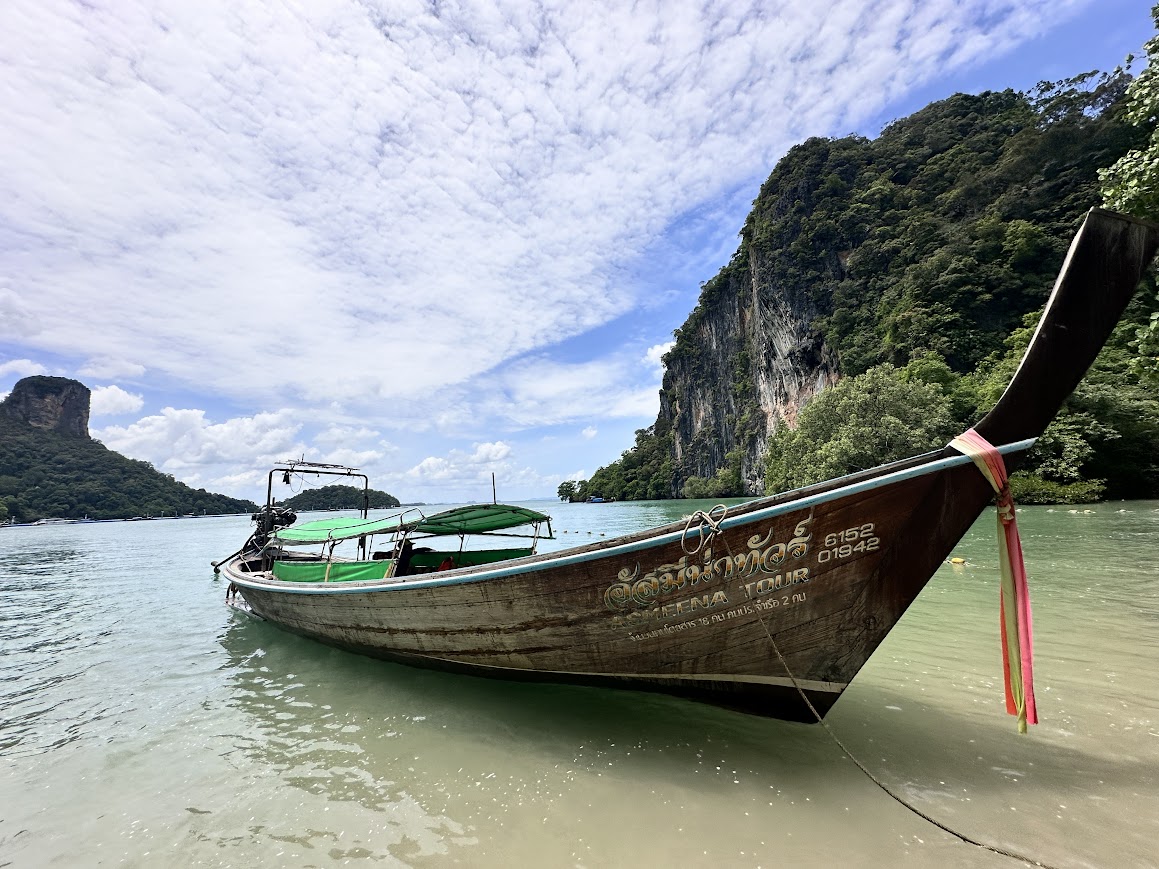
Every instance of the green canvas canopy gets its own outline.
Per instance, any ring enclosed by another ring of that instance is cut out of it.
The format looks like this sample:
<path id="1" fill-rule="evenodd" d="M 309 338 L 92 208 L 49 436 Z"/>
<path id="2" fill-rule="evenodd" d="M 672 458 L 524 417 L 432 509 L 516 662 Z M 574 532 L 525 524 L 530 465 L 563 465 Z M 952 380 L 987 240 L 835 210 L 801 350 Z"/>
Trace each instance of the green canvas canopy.
<path id="1" fill-rule="evenodd" d="M 427 517 L 415 510 L 378 519 L 369 520 L 353 517 L 322 519 L 280 529 L 271 537 L 285 545 L 305 545 L 350 539 L 373 534 L 391 533 L 401 529 L 411 533 L 415 532 L 433 535 L 460 535 L 492 532 L 534 523 L 550 521 L 550 516 L 521 507 L 501 504 L 480 504 L 456 508 Z"/>
<path id="2" fill-rule="evenodd" d="M 379 519 L 368 520 L 357 517 L 331 518 L 308 522 L 280 529 L 271 535 L 272 539 L 287 545 L 304 545 L 351 539 L 366 535 L 394 532 L 398 528 L 401 516 L 397 514 Z"/>
<path id="3" fill-rule="evenodd" d="M 551 521 L 549 516 L 532 510 L 511 505 L 497 504 L 477 504 L 453 509 L 427 517 L 419 521 L 406 523 L 408 529 L 432 535 L 454 535 L 490 532 L 534 523 Z"/>

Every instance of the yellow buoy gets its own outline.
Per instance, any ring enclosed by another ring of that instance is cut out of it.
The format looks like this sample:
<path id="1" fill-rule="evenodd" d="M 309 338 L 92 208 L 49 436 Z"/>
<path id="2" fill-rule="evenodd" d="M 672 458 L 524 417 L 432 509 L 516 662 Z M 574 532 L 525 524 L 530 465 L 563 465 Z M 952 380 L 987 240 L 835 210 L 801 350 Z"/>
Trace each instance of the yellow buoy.
<path id="1" fill-rule="evenodd" d="M 958 557 L 954 557 L 950 559 L 950 563 L 957 565 L 966 564 L 966 559 Z"/>

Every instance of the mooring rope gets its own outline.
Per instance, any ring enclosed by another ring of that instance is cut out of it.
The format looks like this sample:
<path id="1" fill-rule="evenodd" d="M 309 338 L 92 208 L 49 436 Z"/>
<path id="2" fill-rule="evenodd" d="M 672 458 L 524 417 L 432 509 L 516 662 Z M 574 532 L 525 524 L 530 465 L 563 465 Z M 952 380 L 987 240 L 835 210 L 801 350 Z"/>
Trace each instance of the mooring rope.
<path id="1" fill-rule="evenodd" d="M 684 553 L 688 555 L 695 555 L 708 545 L 709 549 L 711 542 L 721 530 L 720 525 L 727 515 L 728 507 L 724 504 L 716 504 L 708 511 L 696 510 L 689 517 L 681 536 L 681 546 Z M 698 533 L 696 546 L 690 550 L 687 546 L 687 538 L 695 522 Z M 709 531 L 706 535 L 703 529 L 707 527 Z M 715 517 L 719 510 L 719 518 Z"/>
<path id="2" fill-rule="evenodd" d="M 758 613 L 758 619 L 786 673 L 803 701 L 816 720 L 842 752 L 860 771 L 884 792 L 903 807 L 929 823 L 963 842 L 997 854 L 1047 869 L 1059 868 L 1023 854 L 981 841 L 955 830 L 926 813 L 893 791 L 850 751 L 824 720 L 801 687 L 780 650 L 762 614 Z M 720 528 L 718 519 L 709 535 L 714 537 Z M 732 554 L 726 538 L 723 539 L 730 558 Z M 690 518 L 689 523 L 702 511 L 698 511 Z"/>
<path id="3" fill-rule="evenodd" d="M 892 790 L 859 760 L 845 745 L 823 719 L 811 702 L 788 666 L 765 622 L 764 617 L 757 615 L 772 646 L 799 695 L 817 721 L 849 760 L 853 762 L 875 785 L 906 809 L 924 820 L 965 843 L 979 847 L 997 854 L 1049 869 L 1058 869 L 1040 860 L 975 839 L 946 825 L 915 806 Z"/>

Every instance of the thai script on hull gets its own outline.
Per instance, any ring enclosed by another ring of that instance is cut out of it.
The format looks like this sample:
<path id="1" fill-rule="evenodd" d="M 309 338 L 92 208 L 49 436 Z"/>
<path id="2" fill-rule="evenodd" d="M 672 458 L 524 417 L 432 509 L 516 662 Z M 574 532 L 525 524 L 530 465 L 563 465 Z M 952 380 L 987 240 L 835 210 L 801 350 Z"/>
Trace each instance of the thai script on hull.
<path id="1" fill-rule="evenodd" d="M 637 562 L 633 567 L 625 567 L 619 571 L 616 582 L 604 591 L 604 601 L 609 609 L 615 612 L 652 607 L 661 599 L 680 591 L 716 580 L 751 577 L 757 574 L 782 574 L 786 571 L 782 565 L 789 559 L 802 559 L 808 554 L 811 537 L 808 527 L 812 516 L 797 523 L 788 542 L 772 543 L 776 528 L 770 527 L 765 535 L 756 534 L 747 540 L 747 551 L 721 556 L 710 547 L 694 556 L 684 555 L 676 562 L 661 565 L 640 576 L 641 565 Z"/>

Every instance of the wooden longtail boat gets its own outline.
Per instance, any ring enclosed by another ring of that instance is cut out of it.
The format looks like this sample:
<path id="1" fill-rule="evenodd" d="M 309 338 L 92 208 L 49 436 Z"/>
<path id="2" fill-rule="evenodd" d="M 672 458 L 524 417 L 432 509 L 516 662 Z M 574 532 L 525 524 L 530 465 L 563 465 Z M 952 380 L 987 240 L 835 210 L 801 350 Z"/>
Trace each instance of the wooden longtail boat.
<path id="1" fill-rule="evenodd" d="M 830 708 L 995 494 L 971 459 L 949 448 L 752 502 L 680 523 L 564 551 L 471 564 L 436 573 L 394 575 L 380 562 L 382 578 L 353 578 L 307 581 L 280 578 L 275 559 L 253 544 L 222 566 L 237 605 L 288 630 L 354 651 L 412 664 L 498 677 L 581 683 L 665 692 L 774 717 L 812 721 L 805 695 L 821 716 Z M 1014 466 L 1057 413 L 1109 336 L 1159 245 L 1159 226 L 1094 208 L 1075 238 L 1028 351 L 1001 400 L 974 428 Z"/>

